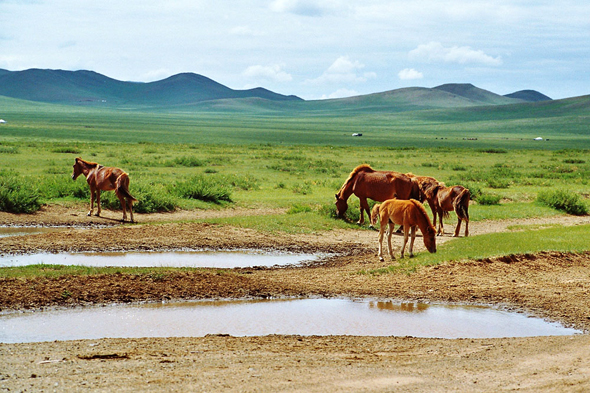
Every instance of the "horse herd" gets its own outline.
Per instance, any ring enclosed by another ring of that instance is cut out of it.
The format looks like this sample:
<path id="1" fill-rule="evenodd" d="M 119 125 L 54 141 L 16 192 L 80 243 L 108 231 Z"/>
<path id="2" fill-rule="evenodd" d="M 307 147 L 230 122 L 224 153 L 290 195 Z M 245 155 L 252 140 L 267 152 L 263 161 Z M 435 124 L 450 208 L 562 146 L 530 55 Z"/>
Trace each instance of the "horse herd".
<path id="1" fill-rule="evenodd" d="M 391 242 L 394 225 L 402 225 L 404 232 L 404 241 L 401 251 L 402 259 L 408 238 L 411 234 L 410 256 L 413 256 L 413 245 L 417 226 L 421 230 L 426 248 L 431 253 L 436 252 L 435 237 L 437 233 L 433 224 L 439 219 L 438 235 L 444 234 L 443 217 L 447 217 L 449 211 L 455 211 L 459 219 L 453 236 L 459 236 L 462 221 L 465 221 L 465 236 L 468 236 L 469 215 L 468 210 L 470 195 L 469 190 L 459 185 L 448 187 L 432 177 L 386 171 L 375 171 L 367 163 L 355 167 L 336 195 L 337 216 L 343 216 L 348 207 L 347 199 L 353 194 L 360 199 L 360 215 L 359 224 L 364 224 L 364 213 L 366 212 L 373 227 L 380 219 L 379 244 L 379 257 L 382 261 L 382 242 L 386 227 L 389 226 L 388 243 L 390 257 L 394 259 Z M 97 163 L 84 160 L 78 157 L 73 166 L 72 180 L 76 180 L 81 173 L 85 176 L 91 192 L 91 201 L 88 216 L 93 214 L 95 199 L 97 204 L 97 216 L 101 214 L 100 192 L 114 190 L 121 204 L 123 212 L 123 221 L 127 219 L 126 209 L 130 212 L 131 222 L 134 222 L 132 204 L 138 200 L 129 193 L 129 175 L 119 168 L 103 166 Z M 433 214 L 433 219 L 431 223 L 422 201 L 427 201 Z M 376 204 L 370 213 L 367 198 L 382 203 Z"/>
<path id="2" fill-rule="evenodd" d="M 348 207 L 347 199 L 353 194 L 359 198 L 360 204 L 360 218 L 358 223 L 362 225 L 364 221 L 364 212 L 368 214 L 372 227 L 380 219 L 379 244 L 379 258 L 383 261 L 382 250 L 382 242 L 385 230 L 389 226 L 388 240 L 389 254 L 394 259 L 391 242 L 391 238 L 395 224 L 402 226 L 404 231 L 404 240 L 401 252 L 402 259 L 409 235 L 411 234 L 410 251 L 412 257 L 413 245 L 415 237 L 416 227 L 420 228 L 423 235 L 424 244 L 429 252 L 436 252 L 435 236 L 444 234 L 443 220 L 452 210 L 457 214 L 458 222 L 453 236 L 459 236 L 461 225 L 465 220 L 465 237 L 469 233 L 468 228 L 469 218 L 468 209 L 470 198 L 469 190 L 459 185 L 449 187 L 430 176 L 417 176 L 413 174 L 388 171 L 376 171 L 365 163 L 354 168 L 336 195 L 336 208 L 338 216 L 343 216 Z M 423 205 L 423 201 L 427 202 L 433 214 L 433 218 L 431 222 Z M 376 204 L 370 213 L 367 198 L 383 204 Z M 437 233 L 433 224 L 437 223 L 437 216 L 439 224 Z"/>

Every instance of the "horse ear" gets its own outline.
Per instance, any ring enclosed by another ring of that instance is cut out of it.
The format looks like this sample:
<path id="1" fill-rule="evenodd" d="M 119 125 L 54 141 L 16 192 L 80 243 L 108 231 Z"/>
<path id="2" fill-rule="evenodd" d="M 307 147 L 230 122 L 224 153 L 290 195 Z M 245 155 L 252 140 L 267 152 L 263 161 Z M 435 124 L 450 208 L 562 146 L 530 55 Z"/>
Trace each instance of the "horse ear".
<path id="1" fill-rule="evenodd" d="M 336 192 L 335 197 L 338 201 L 339 197 L 337 193 Z"/>

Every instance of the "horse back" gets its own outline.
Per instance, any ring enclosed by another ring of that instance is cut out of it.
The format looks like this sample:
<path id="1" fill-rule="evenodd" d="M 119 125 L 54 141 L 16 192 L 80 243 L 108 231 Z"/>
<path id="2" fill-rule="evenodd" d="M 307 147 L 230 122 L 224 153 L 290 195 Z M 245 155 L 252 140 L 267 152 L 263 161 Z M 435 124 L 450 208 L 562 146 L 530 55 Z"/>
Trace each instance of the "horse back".
<path id="1" fill-rule="evenodd" d="M 358 197 L 369 198 L 379 202 L 383 202 L 387 200 L 395 197 L 399 199 L 409 199 L 411 195 L 413 185 L 411 179 L 407 176 L 399 172 L 377 171 L 371 172 L 359 172 L 356 177 L 353 187 L 353 193 Z"/>
<path id="2" fill-rule="evenodd" d="M 95 176 L 96 186 L 100 189 L 108 191 L 116 189 L 117 179 L 122 175 L 126 173 L 122 169 L 114 167 L 99 167 L 95 172 Z"/>
<path id="3" fill-rule="evenodd" d="M 408 223 L 411 213 L 411 211 L 414 205 L 411 201 L 407 200 L 392 199 L 388 199 L 380 205 L 379 212 L 380 218 L 382 225 L 390 221 L 398 225 L 403 225 Z"/>

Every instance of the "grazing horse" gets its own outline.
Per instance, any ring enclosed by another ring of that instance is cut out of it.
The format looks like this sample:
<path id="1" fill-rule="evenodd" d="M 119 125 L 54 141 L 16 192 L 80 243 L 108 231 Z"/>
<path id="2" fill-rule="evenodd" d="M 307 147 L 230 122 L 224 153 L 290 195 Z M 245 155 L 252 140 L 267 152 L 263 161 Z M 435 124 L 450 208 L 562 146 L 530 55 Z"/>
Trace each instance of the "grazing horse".
<path id="1" fill-rule="evenodd" d="M 442 183 L 439 184 L 426 190 L 425 194 L 428 201 L 434 201 L 439 218 L 438 235 L 444 235 L 443 218 L 449 216 L 449 212 L 454 210 L 457 215 L 458 222 L 453 236 L 458 238 L 462 221 L 465 221 L 465 236 L 467 237 L 469 233 L 468 227 L 469 221 L 469 215 L 468 210 L 470 198 L 470 191 L 465 187 L 458 185 L 447 187 Z M 436 214 L 434 222 L 436 225 Z"/>
<path id="2" fill-rule="evenodd" d="M 378 202 L 383 202 L 394 197 L 405 200 L 418 197 L 418 191 L 415 185 L 408 176 L 398 172 L 382 171 L 376 171 L 367 164 L 362 164 L 353 169 L 341 188 L 335 195 L 336 199 L 337 216 L 342 217 L 348 208 L 347 199 L 353 194 L 359 198 L 360 204 L 360 217 L 358 224 L 362 225 L 364 222 L 364 211 L 370 218 L 370 209 L 367 200 L 369 198 Z"/>
<path id="3" fill-rule="evenodd" d="M 371 213 L 371 223 L 374 225 L 379 217 L 380 221 L 379 242 L 379 250 L 378 254 L 380 261 L 384 260 L 382 254 L 382 243 L 385 230 L 389 224 L 388 239 L 388 245 L 390 257 L 394 260 L 391 238 L 395 224 L 403 225 L 404 231 L 404 241 L 401 250 L 401 258 L 403 258 L 406 245 L 410 231 L 411 233 L 411 239 L 409 251 L 411 257 L 413 257 L 413 246 L 416 234 L 416 227 L 420 228 L 425 246 L 430 253 L 436 253 L 436 232 L 435 228 L 431 222 L 423 205 L 418 201 L 414 199 L 406 200 L 390 199 L 380 204 L 376 204 Z"/>
<path id="4" fill-rule="evenodd" d="M 121 204 L 123 211 L 123 215 L 122 222 L 127 219 L 126 208 L 128 206 L 131 218 L 131 222 L 134 222 L 132 207 L 133 202 L 137 201 L 130 193 L 128 189 L 129 185 L 129 175 L 119 168 L 103 166 L 97 163 L 86 161 L 78 157 L 73 166 L 72 180 L 76 180 L 81 173 L 85 176 L 91 192 L 91 197 L 90 210 L 87 215 L 91 216 L 94 209 L 94 203 L 95 197 L 97 202 L 97 211 L 96 216 L 100 216 L 101 211 L 100 198 L 100 194 L 101 190 L 108 191 L 114 190 Z"/>

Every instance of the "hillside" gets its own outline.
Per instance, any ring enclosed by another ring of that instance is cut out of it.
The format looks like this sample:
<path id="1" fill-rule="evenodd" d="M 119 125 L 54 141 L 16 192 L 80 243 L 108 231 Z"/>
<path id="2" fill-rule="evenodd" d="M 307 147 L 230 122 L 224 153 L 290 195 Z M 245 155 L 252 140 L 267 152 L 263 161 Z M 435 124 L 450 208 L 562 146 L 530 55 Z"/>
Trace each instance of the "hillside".
<path id="1" fill-rule="evenodd" d="M 119 81 L 92 71 L 74 71 L 31 69 L 23 71 L 9 71 L 0 69 L 0 96 L 38 102 L 50 103 L 159 111 L 189 111 L 272 114 L 289 113 L 315 114 L 344 113 L 391 113 L 421 110 L 461 108 L 484 106 L 497 106 L 551 100 L 542 94 L 532 90 L 526 90 L 503 96 L 477 87 L 471 84 L 446 84 L 432 88 L 417 87 L 403 88 L 377 93 L 337 99 L 305 101 L 293 95 L 282 95 L 260 87 L 246 90 L 234 90 L 204 76 L 192 73 L 181 73 L 158 81 L 146 83 Z"/>
<path id="2" fill-rule="evenodd" d="M 543 94 L 533 90 L 522 90 L 509 94 L 505 95 L 505 97 L 520 99 L 529 102 L 534 102 L 547 101 L 551 100 L 551 98 Z"/>
<path id="3" fill-rule="evenodd" d="M 178 74 L 162 80 L 148 83 L 128 82 L 119 81 L 91 71 L 73 71 L 31 69 L 23 71 L 14 71 L 0 70 L 0 95 L 15 98 L 42 102 L 67 104 L 96 103 L 111 105 L 133 105 L 166 106 L 194 103 L 211 100 L 239 98 L 261 98 L 273 101 L 280 101 L 301 100 L 297 97 L 281 95 L 262 88 L 246 90 L 234 90 L 201 75 L 190 73 Z"/>

